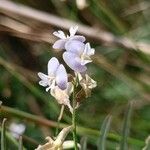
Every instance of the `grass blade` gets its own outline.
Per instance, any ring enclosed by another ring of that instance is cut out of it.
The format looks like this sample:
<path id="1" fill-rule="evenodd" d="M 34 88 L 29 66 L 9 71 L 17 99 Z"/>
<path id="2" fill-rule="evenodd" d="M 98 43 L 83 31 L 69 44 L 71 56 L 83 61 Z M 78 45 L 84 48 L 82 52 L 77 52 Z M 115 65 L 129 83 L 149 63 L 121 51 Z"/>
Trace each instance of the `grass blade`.
<path id="1" fill-rule="evenodd" d="M 5 136 L 5 123 L 7 119 L 5 118 L 4 118 L 2 123 L 2 127 L 1 138 L 1 150 L 6 150 Z"/>
<path id="2" fill-rule="evenodd" d="M 107 116 L 103 122 L 102 124 L 100 136 L 98 141 L 97 146 L 98 150 L 105 150 L 105 148 L 106 138 L 109 131 L 111 121 L 112 117 L 111 116 Z"/>
<path id="3" fill-rule="evenodd" d="M 80 144 L 81 144 L 81 150 L 87 150 L 87 137 L 82 137 Z"/>
<path id="4" fill-rule="evenodd" d="M 123 125 L 122 137 L 120 143 L 120 150 L 128 150 L 128 140 L 130 125 L 130 121 L 132 109 L 132 102 L 130 102 L 128 106 L 127 111 L 125 114 L 125 117 Z"/>
<path id="5" fill-rule="evenodd" d="M 45 118 L 34 115 L 29 113 L 12 108 L 6 106 L 2 106 L 1 109 L 1 115 L 6 116 L 11 116 L 22 119 L 26 119 L 27 120 L 35 123 L 38 124 L 49 127 L 55 127 L 57 126 L 57 122 L 50 120 L 45 119 Z M 82 136 L 93 137 L 91 138 L 97 139 L 98 136 L 99 138 L 99 131 L 94 129 L 89 128 L 80 126 L 77 126 L 77 133 Z M 143 147 L 145 144 L 145 142 L 141 140 L 129 137 L 128 140 L 129 143 L 133 145 Z M 117 134 L 111 133 L 109 133 L 108 136 L 108 138 L 117 142 L 120 142 L 121 140 L 121 136 Z M 64 127 L 68 126 L 68 124 L 60 123 L 60 128 L 64 128 Z"/>
<path id="6" fill-rule="evenodd" d="M 141 150 L 150 150 L 150 137 L 149 135 L 145 142 L 146 144 L 144 148 Z"/>

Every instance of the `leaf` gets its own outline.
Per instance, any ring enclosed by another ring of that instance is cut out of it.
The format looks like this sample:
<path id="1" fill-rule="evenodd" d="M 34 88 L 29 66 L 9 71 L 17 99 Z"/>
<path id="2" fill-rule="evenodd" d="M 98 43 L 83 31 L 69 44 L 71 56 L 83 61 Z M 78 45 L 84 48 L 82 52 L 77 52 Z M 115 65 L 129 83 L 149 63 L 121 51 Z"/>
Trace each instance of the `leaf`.
<path id="1" fill-rule="evenodd" d="M 7 119 L 5 118 L 4 117 L 2 124 L 1 138 L 1 150 L 6 150 L 5 136 L 5 123 Z"/>
<path id="2" fill-rule="evenodd" d="M 82 137 L 81 140 L 80 145 L 81 143 L 81 150 L 87 150 L 87 137 Z"/>
<path id="3" fill-rule="evenodd" d="M 132 103 L 131 101 L 128 105 L 127 112 L 125 113 L 125 117 L 123 125 L 122 137 L 120 143 L 120 150 L 128 150 L 128 140 L 130 125 L 130 121 L 132 109 Z"/>
<path id="4" fill-rule="evenodd" d="M 109 131 L 111 121 L 112 117 L 110 115 L 106 117 L 102 124 L 100 135 L 97 145 L 98 150 L 105 150 L 105 146 L 107 135 Z"/>
<path id="5" fill-rule="evenodd" d="M 150 137 L 149 135 L 145 141 L 146 145 L 145 146 L 142 150 L 150 150 Z"/>

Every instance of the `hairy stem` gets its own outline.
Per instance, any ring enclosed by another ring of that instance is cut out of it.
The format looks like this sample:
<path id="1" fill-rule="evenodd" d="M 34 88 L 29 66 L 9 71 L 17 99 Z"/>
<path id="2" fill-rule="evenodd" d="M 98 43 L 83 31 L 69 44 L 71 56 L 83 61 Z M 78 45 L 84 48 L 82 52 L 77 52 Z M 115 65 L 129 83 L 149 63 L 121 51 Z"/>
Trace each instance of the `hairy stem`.
<path id="1" fill-rule="evenodd" d="M 73 132 L 73 137 L 75 150 L 78 150 L 77 144 L 77 140 L 76 127 L 76 107 L 75 109 L 76 105 L 75 92 L 75 84 L 74 86 L 73 93 L 72 102 L 73 110 L 72 114 L 72 118 Z"/>

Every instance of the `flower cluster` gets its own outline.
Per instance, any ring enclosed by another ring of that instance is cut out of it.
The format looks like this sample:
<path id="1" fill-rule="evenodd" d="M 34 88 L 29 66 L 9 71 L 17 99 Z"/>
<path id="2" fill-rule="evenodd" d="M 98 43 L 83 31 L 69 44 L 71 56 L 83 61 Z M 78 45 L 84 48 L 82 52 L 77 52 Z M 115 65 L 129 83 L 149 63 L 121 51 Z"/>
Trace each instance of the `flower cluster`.
<path id="1" fill-rule="evenodd" d="M 85 72 L 87 69 L 86 64 L 92 61 L 90 57 L 92 55 L 94 55 L 95 51 L 93 48 L 91 48 L 89 43 L 84 43 L 85 41 L 85 36 L 75 35 L 78 29 L 77 25 L 76 27 L 71 27 L 69 31 L 70 33 L 70 37 L 68 34 L 66 37 L 63 31 L 59 31 L 52 33 L 56 36 L 60 38 L 60 39 L 55 42 L 53 46 L 54 49 L 58 49 L 65 50 L 65 52 L 63 54 L 63 58 L 66 64 L 73 70 L 77 72 Z"/>
<path id="2" fill-rule="evenodd" d="M 66 70 L 63 64 L 60 63 L 57 58 L 53 57 L 49 60 L 47 67 L 48 71 L 47 74 L 46 74 L 39 72 L 38 75 L 40 78 L 39 84 L 44 87 L 46 87 L 46 92 L 50 91 L 51 95 L 56 99 L 58 103 L 64 106 L 65 105 L 67 106 L 72 114 L 72 120 L 75 120 L 74 118 L 75 114 L 75 110 L 79 107 L 81 101 L 80 100 L 81 98 L 85 98 L 90 96 L 91 90 L 96 87 L 96 83 L 87 73 L 87 67 L 86 65 L 91 62 L 92 62 L 91 56 L 94 55 L 95 51 L 90 45 L 89 43 L 85 43 L 85 37 L 80 35 L 76 35 L 76 33 L 78 29 L 77 25 L 76 27 L 71 27 L 69 30 L 70 35 L 65 35 L 64 31 L 59 30 L 59 31 L 53 33 L 55 36 L 59 38 L 53 45 L 54 50 L 55 49 L 59 49 L 63 51 L 63 59 L 67 66 L 74 71 L 74 74 L 70 75 L 68 75 Z M 37 150 L 47 150 L 54 149 L 59 150 L 63 149 L 76 147 L 80 148 L 80 146 L 74 138 L 73 137 L 74 141 L 65 141 L 65 139 L 67 135 L 73 127 L 73 131 L 74 135 L 76 134 L 76 128 L 75 121 L 73 121 L 72 126 L 72 127 L 68 127 L 63 129 L 58 135 L 56 139 L 54 141 L 51 137 L 47 137 L 48 142 L 46 144 L 38 146 Z M 70 98 L 71 94 L 73 98 L 72 101 L 72 106 L 70 102 Z M 82 97 L 79 96 L 82 95 Z"/>
<path id="3" fill-rule="evenodd" d="M 89 43 L 85 43 L 85 37 L 80 35 L 76 35 L 78 28 L 76 25 L 75 27 L 71 27 L 69 30 L 70 35 L 66 35 L 63 31 L 59 30 L 59 31 L 53 33 L 55 36 L 59 38 L 53 45 L 54 50 L 55 49 L 59 49 L 63 51 L 63 59 L 67 66 L 68 65 L 75 73 L 74 80 L 78 78 L 78 81 L 81 86 L 85 92 L 86 97 L 88 96 L 92 88 L 96 87 L 96 82 L 92 79 L 86 74 L 87 67 L 86 65 L 91 62 L 92 62 L 91 56 L 94 55 L 95 51 L 90 45 Z M 60 64 L 57 58 L 54 57 L 49 60 L 48 65 L 47 67 L 48 71 L 47 75 L 40 72 L 38 74 L 41 80 L 39 83 L 41 86 L 46 87 L 46 91 L 50 91 L 51 95 L 56 99 L 59 104 L 63 105 L 67 105 L 70 110 L 71 113 L 72 111 L 72 106 L 71 106 L 69 98 L 73 90 L 73 81 L 69 82 L 67 73 L 65 68 L 63 64 Z"/>

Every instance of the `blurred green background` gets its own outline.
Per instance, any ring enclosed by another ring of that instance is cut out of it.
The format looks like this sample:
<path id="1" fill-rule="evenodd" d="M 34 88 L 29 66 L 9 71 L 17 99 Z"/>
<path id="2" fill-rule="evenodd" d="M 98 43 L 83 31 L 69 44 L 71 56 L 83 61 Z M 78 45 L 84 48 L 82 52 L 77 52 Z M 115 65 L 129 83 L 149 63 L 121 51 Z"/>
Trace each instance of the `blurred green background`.
<path id="1" fill-rule="evenodd" d="M 89 65 L 88 71 L 92 78 L 97 81 L 98 85 L 92 92 L 92 96 L 84 101 L 79 109 L 77 120 L 77 124 L 86 128 L 90 128 L 98 131 L 105 117 L 109 114 L 113 115 L 110 131 L 115 134 L 121 135 L 124 116 L 129 101 L 134 101 L 131 122 L 130 137 L 140 140 L 144 142 L 150 133 L 150 41 L 150 9 L 150 2 L 146 0 L 68 0 L 17 0 L 7 1 L 1 0 L 0 3 L 0 99 L 4 105 L 8 106 L 16 110 L 20 110 L 35 115 L 44 117 L 50 120 L 56 121 L 59 114 L 60 107 L 52 97 L 43 88 L 38 85 L 38 81 L 37 72 L 41 71 L 46 73 L 46 66 L 49 59 L 53 56 L 61 58 L 61 52 L 55 51 L 51 46 L 56 39 L 52 34 L 55 30 L 60 29 L 66 31 L 72 25 L 79 25 L 79 34 L 85 35 L 87 39 L 96 50 L 96 54 L 93 58 L 93 63 Z M 1 116 L 1 121 L 4 116 L 7 117 L 7 129 L 11 122 L 23 123 L 27 126 L 24 134 L 24 146 L 28 149 L 34 149 L 38 143 L 43 143 L 46 135 L 54 135 L 55 129 L 52 127 L 45 126 L 36 121 L 31 122 L 27 121 L 27 117 L 20 117 L 10 113 L 3 109 Z M 96 149 L 96 140 L 86 132 L 77 138 L 79 139 L 88 136 L 88 149 Z M 66 108 L 62 123 L 71 124 L 71 116 Z M 118 143 L 110 139 L 107 145 L 108 149 L 115 149 Z M 141 149 L 141 146 L 135 146 L 131 144 L 129 149 Z M 21 4 L 19 7 L 15 7 L 17 4 Z"/>

